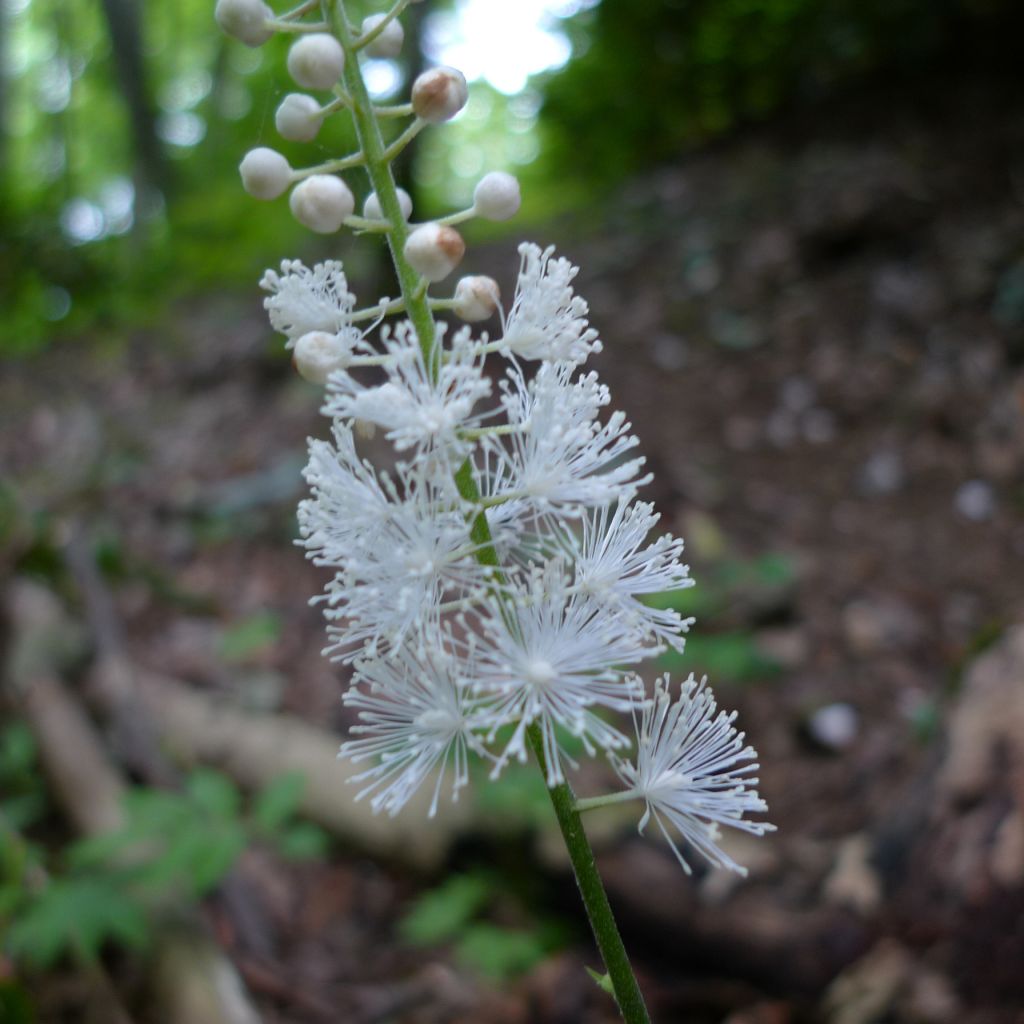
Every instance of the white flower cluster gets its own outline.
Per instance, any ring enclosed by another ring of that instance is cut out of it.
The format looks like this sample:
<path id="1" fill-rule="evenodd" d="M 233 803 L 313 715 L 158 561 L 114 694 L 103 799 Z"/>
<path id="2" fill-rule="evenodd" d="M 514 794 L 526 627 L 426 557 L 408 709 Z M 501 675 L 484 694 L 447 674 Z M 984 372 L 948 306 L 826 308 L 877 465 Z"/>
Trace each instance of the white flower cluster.
<path id="1" fill-rule="evenodd" d="M 313 141 L 326 118 L 346 112 L 353 120 L 359 149 L 313 166 L 294 169 L 284 155 L 264 145 L 246 152 L 239 167 L 244 189 L 265 202 L 285 195 L 295 219 L 315 233 L 332 234 L 344 227 L 387 237 L 402 295 L 358 311 L 340 262 L 285 262 L 262 278 L 271 325 L 285 335 L 299 374 L 328 389 L 323 411 L 333 420 L 333 441 L 312 440 L 306 475 L 312 494 L 298 508 L 302 542 L 313 562 L 333 572 L 323 596 L 332 656 L 352 666 L 353 680 L 345 699 L 359 720 L 340 753 L 361 766 L 357 776 L 374 810 L 396 814 L 422 785 L 433 786 L 432 815 L 449 780 L 453 799 L 467 782 L 471 754 L 489 762 L 494 776 L 533 747 L 544 762 L 549 787 L 561 786 L 573 761 L 565 745 L 609 756 L 627 791 L 575 802 L 577 811 L 628 798 L 647 803 L 640 829 L 653 816 L 687 871 L 676 836 L 718 865 L 742 870 L 717 843 L 722 824 L 759 835 L 772 827 L 743 817 L 766 809 L 755 790 L 755 755 L 703 685 L 689 679 L 674 702 L 663 679 L 650 699 L 632 667 L 673 647 L 681 651 L 691 621 L 647 602 L 649 596 L 691 585 L 680 539 L 654 533 L 659 517 L 637 492 L 649 479 L 624 413 L 610 410 L 610 391 L 582 365 L 602 346 L 572 285 L 578 269 L 551 249 L 523 243 L 514 296 L 505 307 L 497 281 L 477 274 L 460 278 L 450 299 L 432 299 L 428 287 L 447 278 L 462 261 L 466 243 L 454 226 L 474 217 L 503 222 L 520 210 L 519 181 L 504 171 L 487 172 L 475 185 L 472 206 L 432 222 L 412 224 L 413 200 L 394 185 L 391 164 L 422 129 L 455 118 L 468 102 L 468 84 L 457 68 L 429 67 L 412 81 L 408 103 L 377 106 L 367 92 L 359 55 L 394 58 L 404 45 L 400 17 L 410 0 L 394 0 L 387 11 L 349 22 L 346 2 L 303 3 L 278 16 L 263 0 L 216 0 L 215 17 L 227 34 L 256 47 L 280 32 L 290 37 L 287 71 L 303 92 L 286 94 L 274 115 L 275 128 L 287 142 Z M 357 440 L 377 433 L 391 445 L 387 466 L 375 466 L 357 450 Z M 341 174 L 356 168 L 366 172 L 372 187 L 356 217 L 356 196 Z M 450 310 L 468 325 L 450 333 L 433 319 L 437 310 Z M 501 336 L 475 335 L 471 325 L 500 315 Z M 616 712 L 635 724 L 635 741 L 613 724 Z"/>
<path id="2" fill-rule="evenodd" d="M 577 268 L 534 245 L 525 244 L 515 295 L 500 338 L 475 337 L 466 325 L 447 338 L 442 324 L 430 366 L 409 320 L 383 327 L 375 349 L 351 321 L 353 302 L 340 265 L 286 263 L 263 279 L 271 321 L 295 345 L 307 332 L 331 332 L 345 341 L 348 358 L 329 374 L 324 412 L 333 419 L 333 442 L 312 440 L 306 476 L 312 493 L 298 508 L 302 542 L 312 560 L 334 572 L 324 594 L 333 657 L 353 665 L 354 681 L 345 699 L 361 719 L 341 754 L 365 766 L 359 775 L 374 809 L 396 814 L 421 784 L 432 784 L 434 812 L 448 768 L 453 799 L 466 782 L 470 754 L 488 759 L 496 775 L 511 758 L 526 759 L 528 726 L 541 729 L 549 785 L 558 785 L 570 760 L 563 737 L 574 736 L 588 754 L 607 751 L 622 778 L 664 829 L 667 822 L 714 863 L 742 870 L 715 844 L 721 823 L 759 834 L 770 826 L 743 819 L 743 813 L 766 809 L 754 791 L 752 754 L 724 716 L 712 720 L 711 694 L 690 681 L 672 704 L 663 681 L 648 701 L 641 680 L 627 669 L 672 647 L 682 649 L 690 620 L 644 603 L 645 596 L 691 586 L 680 539 L 652 535 L 659 516 L 636 493 L 649 479 L 623 413 L 606 414 L 611 395 L 595 374 L 578 366 L 600 344 L 586 320 L 586 305 L 570 287 Z M 359 456 L 355 437 L 380 431 L 396 453 L 386 472 Z M 631 713 L 640 728 L 635 742 L 607 720 L 606 711 Z M 484 363 L 493 352 L 507 357 L 495 384 Z M 470 473 L 480 499 L 468 500 L 456 480 Z M 378 376 L 368 383 L 349 371 L 371 364 Z M 619 756 L 635 745 L 635 763 Z"/>

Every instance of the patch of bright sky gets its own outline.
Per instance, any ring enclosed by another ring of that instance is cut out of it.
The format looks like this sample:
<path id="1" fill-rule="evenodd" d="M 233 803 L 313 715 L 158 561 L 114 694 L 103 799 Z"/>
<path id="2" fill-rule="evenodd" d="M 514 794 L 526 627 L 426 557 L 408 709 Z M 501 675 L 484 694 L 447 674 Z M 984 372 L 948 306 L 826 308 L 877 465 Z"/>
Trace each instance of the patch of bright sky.
<path id="1" fill-rule="evenodd" d="M 595 5 L 596 0 L 457 0 L 454 11 L 434 13 L 428 16 L 424 28 L 424 51 L 432 60 L 458 68 L 470 80 L 485 79 L 496 89 L 509 96 L 524 90 L 530 75 L 562 67 L 571 55 L 571 43 L 558 26 L 558 19 Z"/>

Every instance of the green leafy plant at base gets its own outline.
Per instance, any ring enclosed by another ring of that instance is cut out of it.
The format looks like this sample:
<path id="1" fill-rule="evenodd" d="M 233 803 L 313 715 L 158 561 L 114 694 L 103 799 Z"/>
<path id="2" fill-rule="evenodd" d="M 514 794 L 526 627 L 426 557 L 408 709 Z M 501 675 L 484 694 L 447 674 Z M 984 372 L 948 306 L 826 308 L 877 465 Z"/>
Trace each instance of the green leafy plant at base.
<path id="1" fill-rule="evenodd" d="M 137 950 L 150 942 L 153 917 L 209 893 L 226 876 L 246 847 L 256 838 L 267 842 L 288 858 L 320 858 L 329 843 L 323 830 L 296 818 L 304 780 L 293 774 L 277 779 L 256 795 L 247 814 L 239 791 L 229 779 L 215 771 L 193 771 L 181 793 L 139 787 L 126 797 L 126 824 L 116 831 L 71 843 L 60 856 L 51 857 L 22 833 L 40 820 L 44 803 L 26 804 L 25 794 L 0 801 L 0 946 L 16 961 L 44 970 L 68 955 L 91 962 L 108 943 Z M 0 733 L 0 780 L 6 793 L 10 780 L 31 765 L 34 756 L 23 725 L 16 725 Z"/>
<path id="2" fill-rule="evenodd" d="M 399 925 L 403 938 L 411 944 L 423 946 L 451 943 L 458 960 L 492 980 L 506 980 L 529 970 L 552 952 L 563 946 L 567 940 L 566 929 L 561 923 L 550 919 L 535 920 L 528 926 L 512 928 L 502 926 L 484 918 L 498 899 L 507 895 L 497 878 L 483 870 L 453 876 L 420 896 Z"/>

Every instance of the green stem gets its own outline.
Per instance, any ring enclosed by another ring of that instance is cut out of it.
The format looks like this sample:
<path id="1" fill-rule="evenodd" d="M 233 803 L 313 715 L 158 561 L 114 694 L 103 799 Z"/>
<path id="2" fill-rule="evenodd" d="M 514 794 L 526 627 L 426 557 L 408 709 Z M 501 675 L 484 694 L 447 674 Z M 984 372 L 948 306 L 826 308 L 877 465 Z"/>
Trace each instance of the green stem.
<path id="1" fill-rule="evenodd" d="M 650 1024 L 650 1018 L 620 935 L 587 837 L 569 783 L 563 782 L 549 789 L 549 796 L 568 851 L 577 882 L 599 950 L 604 961 L 620 1012 L 626 1024 Z M 541 728 L 534 722 L 527 729 L 527 735 L 542 772 L 547 775 Z"/>
<path id="2" fill-rule="evenodd" d="M 433 366 L 433 351 L 436 336 L 434 322 L 425 290 L 419 289 L 420 277 L 404 258 L 403 250 L 409 234 L 409 228 L 403 216 L 391 167 L 385 155 L 386 148 L 354 47 L 355 43 L 346 14 L 343 0 L 325 4 L 326 11 L 335 33 L 346 54 L 343 80 L 352 102 L 351 107 L 356 132 L 364 158 L 364 164 L 384 216 L 391 227 L 386 237 L 406 307 L 407 314 L 415 330 L 427 366 Z"/>
<path id="3" fill-rule="evenodd" d="M 351 109 L 367 172 L 390 230 L 386 235 L 408 316 L 413 325 L 427 366 L 434 373 L 439 363 L 435 350 L 436 330 L 425 283 L 406 261 L 403 250 L 410 230 L 402 215 L 398 195 L 388 156 L 395 146 L 386 147 L 361 72 L 355 48 L 356 43 L 345 10 L 345 0 L 324 0 L 325 13 L 347 55 L 343 78 L 351 100 Z M 621 1013 L 626 1024 L 651 1024 L 620 936 L 568 783 L 564 782 L 548 790 L 569 854 L 579 889 Z M 480 511 L 470 520 L 470 534 L 479 563 L 492 569 L 496 583 L 503 582 L 502 568 L 484 511 Z M 458 491 L 467 502 L 480 507 L 481 496 L 471 461 L 467 459 L 454 475 Z M 535 722 L 526 729 L 544 778 L 548 775 L 540 728 Z"/>

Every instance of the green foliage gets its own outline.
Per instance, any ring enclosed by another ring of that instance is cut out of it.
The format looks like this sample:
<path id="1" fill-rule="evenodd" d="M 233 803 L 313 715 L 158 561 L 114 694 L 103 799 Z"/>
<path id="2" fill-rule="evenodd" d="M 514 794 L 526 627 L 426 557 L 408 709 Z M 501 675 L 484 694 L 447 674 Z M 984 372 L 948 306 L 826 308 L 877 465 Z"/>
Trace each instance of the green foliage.
<path id="1" fill-rule="evenodd" d="M 115 942 L 131 948 L 143 946 L 147 936 L 147 919 L 137 900 L 119 888 L 112 878 L 97 876 L 53 880 L 40 893 L 26 903 L 23 911 L 7 931 L 6 946 L 13 957 L 41 968 L 50 967 L 69 951 L 90 960 L 95 958 L 105 943 Z"/>
<path id="2" fill-rule="evenodd" d="M 596 8 L 582 12 L 568 23 L 577 57 L 547 84 L 541 117 L 545 150 L 555 167 L 572 167 L 573 174 L 600 185 L 617 181 L 632 171 L 675 156 L 742 123 L 759 120 L 790 104 L 820 98 L 883 71 L 889 81 L 934 67 L 948 68 L 950 61 L 970 52 L 972 41 L 1014 59 L 1008 42 L 1020 26 L 1020 5 L 1014 0 L 825 0 L 603 0 Z"/>
<path id="3" fill-rule="evenodd" d="M 659 667 L 666 671 L 709 675 L 712 680 L 720 679 L 743 682 L 766 678 L 778 674 L 780 666 L 761 651 L 749 629 L 714 629 L 715 623 L 732 618 L 755 619 L 774 608 L 796 580 L 796 565 L 785 554 L 768 552 L 751 560 L 722 555 L 703 571 L 698 586 L 653 595 L 647 600 L 654 608 L 674 608 L 685 617 L 694 616 L 701 622 L 701 629 L 688 635 L 684 652 L 667 651 L 660 659 Z"/>
<path id="4" fill-rule="evenodd" d="M 262 653 L 278 641 L 282 631 L 282 624 L 279 616 L 269 611 L 262 611 L 248 617 L 223 631 L 220 640 L 220 655 L 227 662 L 245 662 Z"/>
<path id="5" fill-rule="evenodd" d="M 693 671 L 698 676 L 707 674 L 712 680 L 727 680 L 737 682 L 745 682 L 762 679 L 776 675 L 780 672 L 780 666 L 761 651 L 752 635 L 742 630 L 706 635 L 696 634 L 688 638 L 684 652 L 667 651 L 660 659 L 659 668 L 675 673 Z"/>
<path id="6" fill-rule="evenodd" d="M 489 978 L 502 980 L 525 972 L 566 941 L 565 928 L 554 920 L 541 920 L 528 927 L 508 928 L 482 918 L 500 897 L 507 897 L 496 878 L 486 871 L 475 871 L 450 877 L 437 887 L 422 894 L 398 926 L 405 941 L 418 945 L 432 945 L 444 942 L 452 943 L 456 955 L 461 961 Z"/>
<path id="7" fill-rule="evenodd" d="M 251 814 L 246 815 L 240 793 L 230 780 L 215 771 L 199 770 L 191 774 L 182 793 L 140 788 L 127 795 L 123 828 L 71 844 L 55 864 L 48 864 L 43 849 L 25 839 L 15 827 L 6 800 L 0 809 L 0 917 L 6 950 L 17 960 L 45 969 L 66 955 L 92 958 L 109 942 L 133 948 L 146 944 L 151 915 L 183 902 L 201 898 L 224 878 L 253 837 L 272 843 L 283 856 L 301 859 L 323 856 L 328 846 L 326 834 L 314 825 L 295 819 L 304 781 L 294 774 L 274 781 L 253 799 Z M 0 782 L 33 767 L 33 753 L 20 726 L 0 733 Z"/>
<path id="8" fill-rule="evenodd" d="M 14 829 L 21 830 L 35 823 L 45 811 L 46 803 L 36 763 L 36 751 L 35 742 L 29 729 L 24 723 L 16 721 L 6 726 L 0 734 L 0 817 Z"/>

